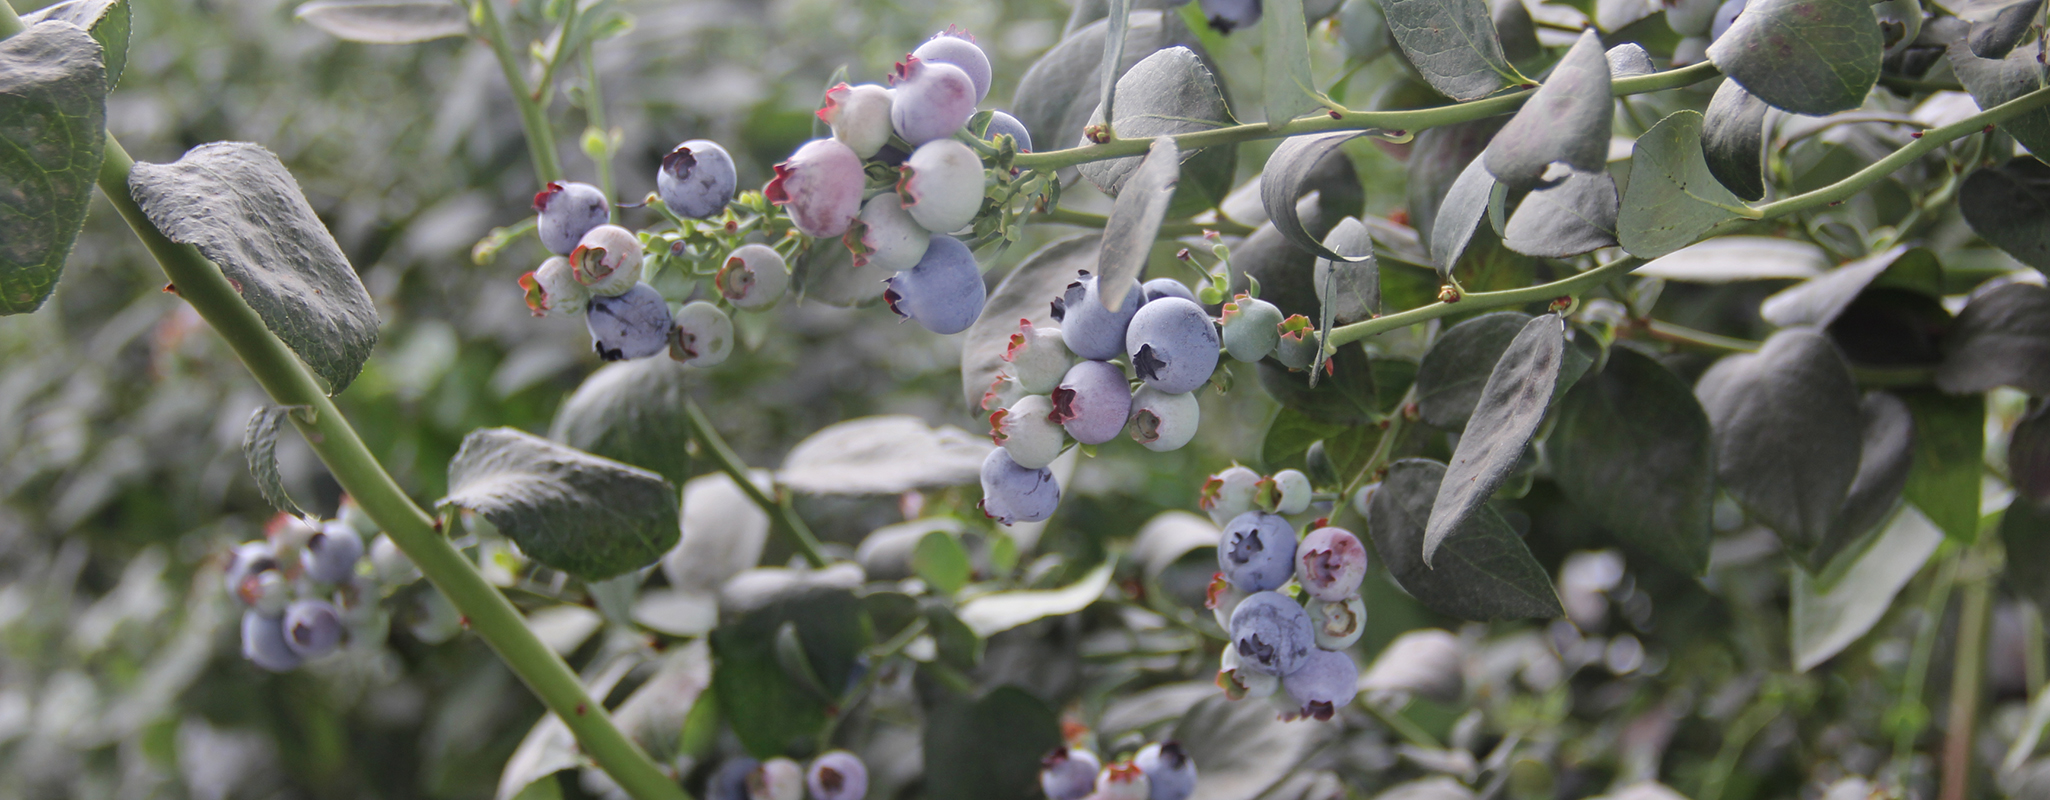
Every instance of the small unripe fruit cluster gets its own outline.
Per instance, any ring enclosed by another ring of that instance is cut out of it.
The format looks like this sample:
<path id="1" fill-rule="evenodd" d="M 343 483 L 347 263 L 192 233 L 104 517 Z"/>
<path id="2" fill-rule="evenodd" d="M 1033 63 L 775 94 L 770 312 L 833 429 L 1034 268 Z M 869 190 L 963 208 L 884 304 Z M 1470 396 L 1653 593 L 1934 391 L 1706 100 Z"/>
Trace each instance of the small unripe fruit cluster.
<path id="1" fill-rule="evenodd" d="M 394 558 L 388 541 L 381 538 L 368 549 L 355 522 L 345 519 L 321 521 L 280 514 L 266 528 L 265 539 L 241 544 L 233 550 L 223 576 L 225 591 L 244 609 L 240 627 L 243 656 L 264 670 L 281 673 L 337 652 L 349 630 L 367 622 L 367 611 L 376 598 L 375 582 L 389 573 L 401 582 L 412 580 L 402 555 Z M 367 549 L 372 553 L 370 575 L 358 574 Z"/>
<path id="2" fill-rule="evenodd" d="M 774 757 L 761 762 L 745 757 L 731 759 L 720 765 L 707 782 L 706 795 L 710 800 L 821 800 L 862 800 L 867 796 L 868 774 L 864 763 L 852 753 L 842 750 L 833 750 L 819 755 L 806 766 L 786 757 Z"/>
<path id="3" fill-rule="evenodd" d="M 1198 776 L 1196 766 L 1177 741 L 1149 743 L 1128 759 L 1103 765 L 1091 751 L 1077 747 L 1058 747 L 1041 759 L 1040 786 L 1049 800 L 1185 800 L 1194 793 Z"/>

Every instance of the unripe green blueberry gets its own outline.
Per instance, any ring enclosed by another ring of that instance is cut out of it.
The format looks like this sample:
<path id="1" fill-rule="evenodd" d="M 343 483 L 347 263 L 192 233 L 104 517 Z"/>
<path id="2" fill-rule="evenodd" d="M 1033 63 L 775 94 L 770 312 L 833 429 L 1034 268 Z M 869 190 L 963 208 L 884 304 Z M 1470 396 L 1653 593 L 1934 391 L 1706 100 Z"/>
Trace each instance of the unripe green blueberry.
<path id="1" fill-rule="evenodd" d="M 727 313 L 708 301 L 694 301 L 684 306 L 676 313 L 674 330 L 669 346 L 671 358 L 687 366 L 710 367 L 720 364 L 729 356 L 735 339 L 733 324 Z"/>
<path id="2" fill-rule="evenodd" d="M 1052 421 L 1053 406 L 1048 396 L 1033 394 L 1019 399 L 1009 407 L 992 412 L 989 418 L 992 441 L 1007 450 L 1016 464 L 1027 469 L 1037 469 L 1048 466 L 1061 452 L 1066 442 L 1066 432 L 1059 423 Z"/>
<path id="3" fill-rule="evenodd" d="M 1099 773 L 1093 800 L 1147 800 L 1150 793 L 1150 782 L 1145 773 L 1130 761 L 1106 765 Z"/>
<path id="4" fill-rule="evenodd" d="M 901 167 L 897 192 L 904 207 L 921 226 L 934 233 L 951 233 L 970 225 L 981 208 L 984 191 L 984 170 L 979 156 L 965 144 L 955 139 L 946 138 L 931 141 L 919 146 Z"/>
<path id="5" fill-rule="evenodd" d="M 1254 508 L 1256 491 L 1261 478 L 1257 472 L 1243 466 L 1236 465 L 1208 477 L 1201 489 L 1198 505 L 1210 514 L 1213 521 L 1220 525 Z"/>
<path id="6" fill-rule="evenodd" d="M 1273 352 L 1281 339 L 1279 327 L 1283 320 L 1282 312 L 1271 303 L 1242 294 L 1223 305 L 1221 310 L 1222 342 L 1227 353 L 1236 360 L 1248 363 L 1257 362 Z"/>
<path id="7" fill-rule="evenodd" d="M 1059 328 L 1034 326 L 1030 320 L 1021 318 L 1018 332 L 1012 335 L 1002 359 L 1008 363 L 1018 385 L 1026 391 L 1034 393 L 1051 393 L 1073 365 L 1074 359 L 1063 339 Z"/>
<path id="8" fill-rule="evenodd" d="M 422 577 L 421 572 L 387 535 L 380 534 L 371 544 L 369 554 L 373 577 L 382 584 L 394 586 L 412 583 Z"/>
<path id="9" fill-rule="evenodd" d="M 714 284 L 723 297 L 738 308 L 749 309 L 766 308 L 776 303 L 785 293 L 790 282 L 790 271 L 784 258 L 779 252 L 764 244 L 750 243 L 734 249 L 714 277 Z"/>
<path id="10" fill-rule="evenodd" d="M 1307 369 L 1314 363 L 1318 340 L 1314 326 L 1305 316 L 1298 314 L 1289 317 L 1278 326 L 1279 340 L 1273 355 L 1277 361 L 1294 370 Z"/>
<path id="11" fill-rule="evenodd" d="M 1278 514 L 1293 515 L 1306 511 L 1312 500 L 1313 488 L 1307 475 L 1298 470 L 1286 469 L 1261 482 L 1255 502 L 1263 508 Z"/>
<path id="12" fill-rule="evenodd" d="M 1312 598 L 1305 607 L 1311 618 L 1317 646 L 1326 650 L 1344 650 L 1356 643 L 1363 633 L 1367 613 L 1362 599 L 1355 594 L 1336 601 L 1330 601 Z"/>
<path id="13" fill-rule="evenodd" d="M 829 89 L 825 96 L 825 105 L 816 112 L 819 119 L 831 127 L 833 137 L 849 147 L 861 159 L 871 158 L 887 143 L 892 130 L 890 117 L 891 95 L 887 88 L 877 84 L 850 85 L 843 82 Z"/>
<path id="14" fill-rule="evenodd" d="M 1192 393 L 1167 393 L 1151 386 L 1143 386 L 1133 396 L 1129 427 L 1131 437 L 1149 450 L 1163 452 L 1179 449 L 1194 438 L 1200 419 L 1200 405 Z"/>
<path id="15" fill-rule="evenodd" d="M 1281 687 L 1281 677 L 1243 668 L 1240 656 L 1234 647 L 1226 646 L 1223 650 L 1220 669 L 1216 681 L 1217 685 L 1224 690 L 1228 699 L 1236 701 L 1249 698 L 1260 699 L 1274 695 Z"/>
<path id="16" fill-rule="evenodd" d="M 979 406 L 985 411 L 993 411 L 1007 407 L 1028 394 L 1015 378 L 1007 372 L 998 372 L 985 392 Z"/>
<path id="17" fill-rule="evenodd" d="M 764 761 L 747 779 L 749 800 L 802 800 L 805 789 L 803 771 L 793 759 L 777 757 Z"/>
<path id="18" fill-rule="evenodd" d="M 893 271 L 908 270 L 921 260 L 930 244 L 932 234 L 914 219 L 896 192 L 886 192 L 869 199 L 862 207 L 861 212 L 843 237 L 843 242 L 850 250 L 854 267 L 874 266 Z"/>
<path id="19" fill-rule="evenodd" d="M 1353 495 L 1352 502 L 1355 512 L 1364 517 L 1368 515 L 1370 504 L 1374 496 L 1378 491 L 1381 485 L 1378 481 L 1362 487 Z"/>
<path id="20" fill-rule="evenodd" d="M 525 293 L 526 302 L 535 317 L 540 317 L 553 313 L 573 316 L 584 312 L 590 296 L 590 290 L 577 281 L 568 257 L 556 256 L 548 259 L 538 268 L 523 275 L 518 281 Z"/>
<path id="21" fill-rule="evenodd" d="M 1054 409 L 1053 418 L 1062 424 L 1070 435 L 1083 444 L 1098 444 L 1114 439 L 1124 427 L 1130 415 L 1131 391 L 1123 372 L 1114 365 L 1101 361 L 1081 361 L 1072 367 L 1051 396 Z"/>
<path id="22" fill-rule="evenodd" d="M 638 237 L 631 231 L 618 225 L 599 225 L 586 234 L 569 257 L 576 281 L 583 284 L 593 295 L 607 297 L 619 296 L 633 289 L 640 280 L 642 269 L 643 249 Z"/>

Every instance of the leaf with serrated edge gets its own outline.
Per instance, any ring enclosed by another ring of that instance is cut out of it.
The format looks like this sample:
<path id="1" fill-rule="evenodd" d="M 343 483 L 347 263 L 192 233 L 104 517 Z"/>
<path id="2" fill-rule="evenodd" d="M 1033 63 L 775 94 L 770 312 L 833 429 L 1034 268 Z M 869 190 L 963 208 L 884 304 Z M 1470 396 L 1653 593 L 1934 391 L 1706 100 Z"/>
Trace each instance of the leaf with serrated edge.
<path id="1" fill-rule="evenodd" d="M 581 452 L 513 428 L 480 429 L 469 434 L 449 466 L 449 493 L 436 506 L 462 508 L 480 514 L 536 561 L 588 580 L 601 580 L 652 564 L 678 542 L 677 491 L 658 474 Z"/>
<path id="2" fill-rule="evenodd" d="M 262 495 L 275 508 L 282 512 L 304 517 L 305 512 L 290 498 L 279 471 L 276 454 L 277 438 L 280 425 L 289 412 L 288 408 L 265 404 L 254 411 L 246 424 L 242 446 L 246 461 Z"/>
<path id="3" fill-rule="evenodd" d="M 1603 371 L 1584 379 L 1565 396 L 1546 444 L 1554 479 L 1563 493 L 1591 521 L 1664 564 L 1691 575 L 1702 575 L 1708 567 L 1715 481 L 1708 419 L 1686 383 L 1651 357 L 1621 346 L 1612 349 Z"/>
<path id="4" fill-rule="evenodd" d="M 2041 87 L 2043 43 L 2037 40 L 2014 48 L 2003 58 L 1982 58 L 1974 54 L 1963 40 L 1950 43 L 1947 58 L 1959 80 L 1982 109 L 1993 108 L 2036 90 Z M 1998 124 L 1999 128 L 2039 157 L 2050 153 L 2050 109 L 2038 108 L 2009 118 Z"/>
<path id="5" fill-rule="evenodd" d="M 1743 208 L 1741 201 L 1718 181 L 1709 170 L 1699 145 L 1703 118 L 1697 111 L 1679 111 L 1666 117 L 1637 139 L 1631 161 L 1631 172 L 1618 215 L 1618 236 L 1621 246 L 1633 255 L 1650 260 L 1690 245 L 1720 225 L 1739 217 L 1732 209 Z"/>
<path id="6" fill-rule="evenodd" d="M 1302 0 L 1263 0 L 1263 92 L 1264 108 L 1269 129 L 1278 130 L 1289 121 L 1321 106 L 1321 94 L 1317 89 L 1312 75 Z"/>
<path id="7" fill-rule="evenodd" d="M 1423 558 L 1429 566 L 1446 538 L 1462 528 L 1479 507 L 1489 499 L 1516 464 L 1543 419 L 1560 374 L 1565 344 L 1563 318 L 1548 314 L 1531 319 L 1515 337 L 1493 367 L 1454 452 L 1430 514 L 1423 544 Z"/>
<path id="8" fill-rule="evenodd" d="M 974 414 L 996 375 L 1010 366 L 1002 358 L 1008 346 L 1010 336 L 1018 331 L 1020 318 L 1029 320 L 1037 327 L 1059 327 L 1051 314 L 1051 301 L 1061 297 L 1066 286 L 1077 279 L 1078 270 L 1095 270 L 1101 235 L 1092 233 L 1056 241 L 1027 256 L 991 293 L 980 316 L 965 333 L 961 354 L 961 369 L 965 406 Z"/>
<path id="9" fill-rule="evenodd" d="M 76 25 L 61 21 L 39 24 L 0 42 L 0 144 L 0 214 L 0 314 L 26 313 L 39 309 L 54 289 L 84 221 L 91 192 L 104 156 L 107 82 L 100 45 Z"/>
<path id="10" fill-rule="evenodd" d="M 1532 320 L 1531 316 L 1515 311 L 1498 311 L 1466 320 L 1444 331 L 1420 362 L 1414 383 L 1421 419 L 1428 424 L 1445 430 L 1461 430 L 1466 426 L 1493 368 L 1512 341 Z"/>
<path id="11" fill-rule="evenodd" d="M 1101 278 L 1098 283 L 1100 300 L 1106 309 L 1115 310 L 1123 301 L 1126 293 L 1142 275 L 1180 177 L 1180 152 L 1173 139 L 1163 136 L 1153 140 L 1143 161 L 1123 187 L 1113 205 L 1100 245 L 1098 260 Z"/>
<path id="12" fill-rule="evenodd" d="M 375 307 L 352 266 L 304 197 L 296 181 L 273 154 L 258 145 L 236 142 L 217 142 L 196 147 L 172 164 L 136 163 L 129 178 L 130 188 L 149 220 L 174 242 L 192 245 L 215 262 L 265 324 L 328 384 L 330 394 L 340 392 L 355 378 L 377 341 L 378 321 Z"/>
<path id="13" fill-rule="evenodd" d="M 1725 81 L 1718 87 L 1705 113 L 1701 137 L 1703 153 L 1711 174 L 1735 195 L 1745 200 L 1756 201 L 1763 197 L 1765 188 L 1763 175 L 1765 119 L 1772 107 L 1747 92 L 1734 81 Z"/>
<path id="14" fill-rule="evenodd" d="M 1439 205 L 1429 236 L 1429 251 L 1441 279 L 1448 279 L 1489 208 L 1497 183 L 1480 158 L 1475 158 L 1462 170 Z"/>
<path id="15" fill-rule="evenodd" d="M 128 0 L 66 0 L 20 16 L 23 24 L 31 27 L 48 20 L 63 20 L 85 29 L 102 45 L 107 85 L 111 88 L 117 84 L 123 73 L 131 36 L 132 20 L 132 8 Z"/>
<path id="16" fill-rule="evenodd" d="M 2050 395 L 2050 288 L 2018 283 L 2002 286 L 1974 297 L 1959 315 L 1941 342 L 1943 357 L 1935 377 L 1938 388 L 1954 394 L 1975 394 L 2006 385 L 2038 397 Z"/>
<path id="17" fill-rule="evenodd" d="M 313 0 L 297 7 L 294 15 L 330 35 L 343 40 L 376 44 L 408 44 L 466 35 L 470 32 L 468 11 L 451 0 Z"/>
<path id="18" fill-rule="evenodd" d="M 654 471 L 679 486 L 690 477 L 689 423 L 684 411 L 687 400 L 686 369 L 672 359 L 652 358 L 611 363 L 590 375 L 558 409 L 548 437 L 576 449 Z"/>
<path id="19" fill-rule="evenodd" d="M 1795 668 L 1804 672 L 1828 660 L 1871 630 L 1893 605 L 1894 598 L 1920 570 L 1944 539 L 1939 531 L 1912 505 L 1903 508 L 1877 539 L 1848 571 L 1825 592 L 1805 572 L 1794 571 L 1790 588 L 1791 602 L 1790 638 Z"/>
<path id="20" fill-rule="evenodd" d="M 1558 184 L 1529 192 L 1510 218 L 1503 234 L 1503 245 L 1513 251 L 1537 257 L 1565 258 L 1616 245 L 1615 232 L 1619 198 L 1613 178 L 1604 170 L 1593 172 L 1572 172 Z"/>
<path id="21" fill-rule="evenodd" d="M 1353 260 L 1332 251 L 1306 229 L 1297 210 L 1297 200 L 1303 195 L 1302 184 L 1318 174 L 1317 167 L 1324 157 L 1350 140 L 1368 132 L 1364 131 L 1337 131 L 1328 133 L 1288 138 L 1274 152 L 1267 162 L 1261 185 L 1261 202 L 1271 221 L 1281 235 L 1302 250 L 1336 261 Z"/>
<path id="22" fill-rule="evenodd" d="M 1482 98 L 1522 79 L 1505 57 L 1486 0 L 1380 0 L 1391 32 L 1400 48 L 1427 83 L 1444 95 L 1463 102 Z"/>
<path id="23" fill-rule="evenodd" d="M 1444 544 L 1435 565 L 1426 565 L 1421 554 L 1425 525 L 1446 470 L 1443 464 L 1425 459 L 1406 459 L 1393 463 L 1368 506 L 1369 531 L 1375 550 L 1399 586 L 1428 608 L 1457 618 L 1475 621 L 1556 617 L 1563 614 L 1549 576 L 1509 525 L 1492 508 L 1480 507 Z"/>
<path id="24" fill-rule="evenodd" d="M 1482 157 L 1489 171 L 1501 183 L 1520 190 L 1544 185 L 1548 167 L 1561 161 L 1576 171 L 1589 173 L 1605 171 L 1615 101 L 1611 94 L 1610 68 L 1597 32 L 1586 30 L 1535 92 L 1489 145 Z"/>
<path id="25" fill-rule="evenodd" d="M 1776 332 L 1757 353 L 1728 356 L 1711 367 L 1697 382 L 1695 391 L 1711 421 L 1718 477 L 1725 489 L 1763 524 L 1775 531 L 1791 551 L 1805 552 L 1822 542 L 1842 507 L 1858 471 L 1862 440 L 1860 398 L 1848 366 L 1832 342 L 1813 329 L 1797 328 Z"/>
<path id="26" fill-rule="evenodd" d="M 1753 0 L 1725 33 L 1707 48 L 1707 58 L 1725 74 L 1769 105 L 1794 113 L 1818 116 L 1859 107 L 1878 80 L 1885 45 L 1877 17 L 1867 0 Z"/>

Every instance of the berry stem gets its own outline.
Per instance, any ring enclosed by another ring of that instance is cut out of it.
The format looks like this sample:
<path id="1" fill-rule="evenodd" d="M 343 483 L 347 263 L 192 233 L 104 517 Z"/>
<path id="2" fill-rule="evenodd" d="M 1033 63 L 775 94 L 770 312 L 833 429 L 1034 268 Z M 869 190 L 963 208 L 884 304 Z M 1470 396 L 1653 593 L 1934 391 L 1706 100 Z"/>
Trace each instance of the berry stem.
<path id="1" fill-rule="evenodd" d="M 692 436 L 701 447 L 751 500 L 776 523 L 775 527 L 790 538 L 790 544 L 815 568 L 826 566 L 828 562 L 821 552 L 818 541 L 808 527 L 789 505 L 777 502 L 755 485 L 747 466 L 713 428 L 709 419 L 691 397 L 683 401 Z"/>
<path id="2" fill-rule="evenodd" d="M 546 117 L 545 108 L 534 96 L 522 75 L 522 68 L 493 3 L 488 0 L 469 0 L 468 4 L 477 23 L 477 31 L 490 45 L 499 63 L 519 112 L 536 173 L 536 182 L 544 184 L 562 179 L 564 175 L 556 150 L 553 132 Z"/>
<path id="3" fill-rule="evenodd" d="M 1163 223 L 1156 238 L 1165 239 L 1177 237 L 1201 235 L 1205 230 L 1215 230 L 1221 233 L 1241 236 L 1251 234 L 1255 228 L 1230 220 L 1221 218 L 1214 223 L 1180 222 Z M 1098 228 L 1107 227 L 1108 216 L 1056 207 L 1040 214 L 1034 214 L 1034 221 Z"/>
<path id="4" fill-rule="evenodd" d="M 1337 327 L 1331 330 L 1327 338 L 1327 351 L 1334 352 L 1341 346 L 1380 333 L 1405 327 L 1458 312 L 1471 312 L 1501 307 L 1548 301 L 1567 295 L 1577 295 L 1609 279 L 1629 272 L 1644 263 L 1641 259 L 1627 256 L 1618 260 L 1554 282 L 1519 289 L 1463 294 L 1457 303 L 1438 302 L 1413 309 Z"/>
<path id="5" fill-rule="evenodd" d="M 1977 716 L 1983 697 L 1992 587 L 1991 583 L 2001 572 L 2000 558 L 1989 553 L 1989 536 L 1965 553 L 1960 563 L 1960 617 L 1942 759 L 1940 800 L 1965 800 L 1970 789 Z"/>

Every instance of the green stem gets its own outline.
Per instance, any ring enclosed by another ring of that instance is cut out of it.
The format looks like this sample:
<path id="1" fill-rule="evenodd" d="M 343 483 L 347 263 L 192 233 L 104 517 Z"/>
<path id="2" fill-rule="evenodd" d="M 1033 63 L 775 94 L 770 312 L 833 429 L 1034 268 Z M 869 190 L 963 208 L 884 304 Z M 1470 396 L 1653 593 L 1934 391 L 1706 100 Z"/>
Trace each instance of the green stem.
<path id="1" fill-rule="evenodd" d="M 1706 332 L 1654 319 L 1646 319 L 1640 324 L 1647 337 L 1655 340 L 1697 348 L 1724 352 L 1745 353 L 1755 352 L 1761 347 L 1761 343 Z"/>
<path id="2" fill-rule="evenodd" d="M 1643 263 L 1640 259 L 1626 257 L 1557 281 L 1519 289 L 1466 294 L 1454 302 L 1439 302 L 1413 309 L 1334 328 L 1327 338 L 1327 348 L 1334 352 L 1338 347 L 1373 335 L 1456 313 L 1520 305 L 1578 295 L 1609 279 L 1627 273 Z"/>
<path id="3" fill-rule="evenodd" d="M 700 443 L 702 453 L 711 456 L 718 465 L 751 500 L 777 523 L 776 527 L 789 536 L 791 545 L 814 567 L 824 567 L 828 562 L 820 550 L 818 541 L 803 520 L 788 507 L 765 494 L 754 482 L 746 465 L 713 428 L 709 419 L 693 399 L 685 398 L 685 411 L 692 430 L 692 436 Z"/>
<path id="4" fill-rule="evenodd" d="M 1726 731 L 1720 748 L 1695 796 L 1701 800 L 1720 800 L 1730 775 L 1734 773 L 1738 761 L 1750 742 L 1761 730 L 1781 713 L 1782 706 L 1776 691 L 1768 686 L 1764 696 L 1757 699 L 1745 712 L 1732 722 Z"/>
<path id="5" fill-rule="evenodd" d="M 1981 705 L 1991 601 L 1993 570 L 1974 552 L 1966 555 L 1967 568 L 1972 571 L 1960 593 L 1962 602 L 1942 760 L 1940 800 L 1965 800 L 1969 791 L 1977 713 Z"/>
<path id="6" fill-rule="evenodd" d="M 1198 235 L 1210 230 L 1232 235 L 1250 235 L 1255 228 L 1233 221 L 1221 218 L 1214 223 L 1182 222 L 1162 223 L 1158 236 L 1162 238 Z M 1034 214 L 1035 221 L 1098 228 L 1105 228 L 1108 223 L 1108 216 L 1056 207 L 1044 213 Z"/>
<path id="7" fill-rule="evenodd" d="M 548 61 L 543 66 L 543 71 L 539 81 L 527 94 L 539 104 L 545 107 L 552 99 L 555 77 L 563 61 L 570 55 L 568 45 L 578 20 L 578 2 L 570 2 L 566 4 L 562 22 L 559 27 L 556 46 Z"/>
<path id="8" fill-rule="evenodd" d="M 1184 150 L 1329 131 L 1379 129 L 1412 132 L 1516 111 L 1535 90 L 1523 91 L 1450 106 L 1400 111 L 1340 111 L 1337 117 L 1323 116 L 1293 120 L 1278 128 L 1271 128 L 1264 121 L 1176 135 L 1171 138 Z M 1053 151 L 1019 154 L 1012 164 L 1019 169 L 1057 169 L 1082 163 L 1144 154 L 1154 137 L 1138 137 Z M 1721 74 L 1712 64 L 1705 62 L 1687 67 L 1612 81 L 1612 92 L 1618 96 L 1654 92 L 1700 82 Z"/>
<path id="9" fill-rule="evenodd" d="M 1904 785 L 1910 776 L 1915 741 L 1926 724 L 1927 711 L 1922 698 L 1936 639 L 1957 575 L 1959 558 L 1946 547 L 1938 552 L 1942 561 L 1923 604 L 1920 626 L 1912 646 L 1899 699 L 1891 715 L 1895 723 L 1893 757 L 1895 780 Z"/>
<path id="10" fill-rule="evenodd" d="M 608 221 L 617 223 L 619 211 L 614 183 L 612 140 L 610 131 L 606 123 L 603 92 L 591 48 L 586 47 L 582 53 L 583 66 L 588 82 L 588 89 L 585 100 L 587 105 L 586 111 L 590 126 L 597 131 L 603 145 L 599 153 L 590 155 L 597 169 L 601 190 L 606 197 L 614 200 L 608 206 Z"/>
<path id="11" fill-rule="evenodd" d="M 521 73 L 521 66 L 491 0 L 469 0 L 480 21 L 482 35 L 490 45 L 498 61 L 519 111 L 538 181 L 543 183 L 561 180 L 564 174 L 556 152 L 553 134 L 541 103 L 535 99 Z"/>
<path id="12" fill-rule="evenodd" d="M 687 800 L 688 795 L 611 722 L 602 705 L 593 700 L 564 661 L 530 631 L 514 606 L 443 536 L 435 519 L 413 502 L 381 466 L 313 376 L 288 347 L 272 333 L 221 272 L 194 247 L 172 242 L 148 219 L 129 193 L 130 156 L 110 134 L 98 183 L 104 193 L 162 267 L 175 290 L 215 329 L 277 405 L 307 409 L 291 414 L 294 425 L 344 489 L 463 615 L 467 623 L 574 734 L 583 750 L 633 797 Z"/>

